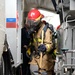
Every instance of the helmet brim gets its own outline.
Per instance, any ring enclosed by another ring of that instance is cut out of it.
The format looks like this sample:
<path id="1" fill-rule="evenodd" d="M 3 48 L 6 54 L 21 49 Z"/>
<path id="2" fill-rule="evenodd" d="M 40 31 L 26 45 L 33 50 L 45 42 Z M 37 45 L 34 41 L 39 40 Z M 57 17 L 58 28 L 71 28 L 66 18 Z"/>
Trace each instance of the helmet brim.
<path id="1" fill-rule="evenodd" d="M 37 21 L 45 17 L 44 16 L 42 13 L 37 19 L 34 20 Z"/>

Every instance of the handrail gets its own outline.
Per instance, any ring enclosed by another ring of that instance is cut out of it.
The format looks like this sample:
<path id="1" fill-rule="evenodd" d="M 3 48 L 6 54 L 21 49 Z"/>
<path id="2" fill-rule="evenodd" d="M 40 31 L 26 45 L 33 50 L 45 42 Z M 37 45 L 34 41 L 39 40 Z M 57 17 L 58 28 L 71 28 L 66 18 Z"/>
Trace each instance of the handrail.
<path id="1" fill-rule="evenodd" d="M 71 20 L 67 20 L 67 22 L 74 22 L 75 20 L 75 19 Z"/>

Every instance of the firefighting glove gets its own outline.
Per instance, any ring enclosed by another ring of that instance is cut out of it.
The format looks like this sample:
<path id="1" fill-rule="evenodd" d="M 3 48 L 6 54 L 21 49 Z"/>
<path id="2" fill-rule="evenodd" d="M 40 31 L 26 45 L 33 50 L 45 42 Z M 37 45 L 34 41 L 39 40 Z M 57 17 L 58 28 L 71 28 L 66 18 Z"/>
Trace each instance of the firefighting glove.
<path id="1" fill-rule="evenodd" d="M 38 51 L 41 52 L 46 52 L 46 46 L 43 44 L 42 44 L 38 47 Z"/>

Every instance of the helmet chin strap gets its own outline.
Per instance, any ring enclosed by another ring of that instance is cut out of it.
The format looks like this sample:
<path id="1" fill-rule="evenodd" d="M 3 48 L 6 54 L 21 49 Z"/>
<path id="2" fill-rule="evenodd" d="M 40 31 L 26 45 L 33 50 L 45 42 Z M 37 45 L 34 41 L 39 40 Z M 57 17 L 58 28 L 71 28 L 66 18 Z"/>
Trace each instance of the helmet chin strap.
<path id="1" fill-rule="evenodd" d="M 41 26 L 40 23 L 36 26 L 35 32 L 36 31 L 37 32 Z"/>
<path id="2" fill-rule="evenodd" d="M 40 27 L 40 23 L 36 26 L 31 27 L 28 31 L 29 34 L 32 34 L 38 32 L 38 31 Z"/>

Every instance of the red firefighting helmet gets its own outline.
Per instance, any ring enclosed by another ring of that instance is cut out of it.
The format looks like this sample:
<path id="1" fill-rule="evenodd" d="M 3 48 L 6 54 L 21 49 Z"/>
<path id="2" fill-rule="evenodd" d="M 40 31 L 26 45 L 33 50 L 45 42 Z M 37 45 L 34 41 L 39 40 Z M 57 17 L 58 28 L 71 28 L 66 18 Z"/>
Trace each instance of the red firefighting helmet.
<path id="1" fill-rule="evenodd" d="M 39 11 L 40 10 L 38 10 L 34 8 L 30 10 L 27 17 L 29 20 L 37 21 L 44 17 Z"/>

